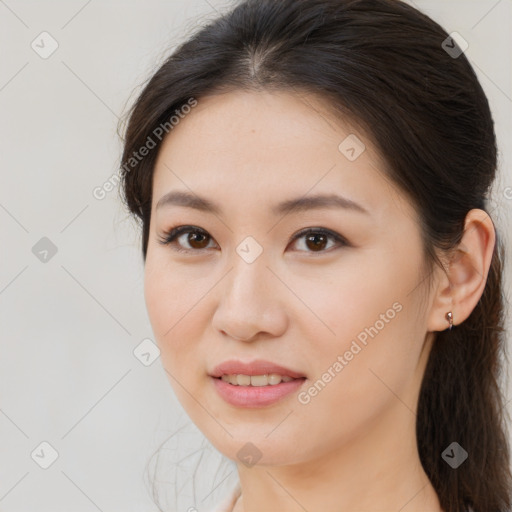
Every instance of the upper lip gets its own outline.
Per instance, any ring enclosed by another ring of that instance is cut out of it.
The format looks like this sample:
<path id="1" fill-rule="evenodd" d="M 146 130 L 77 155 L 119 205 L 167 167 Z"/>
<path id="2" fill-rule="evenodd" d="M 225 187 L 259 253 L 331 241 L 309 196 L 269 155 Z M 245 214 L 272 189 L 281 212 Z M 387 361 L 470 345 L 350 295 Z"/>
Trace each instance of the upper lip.
<path id="1" fill-rule="evenodd" d="M 248 362 L 244 362 L 237 360 L 227 360 L 216 366 L 210 375 L 213 377 L 220 377 L 225 374 L 239 374 L 251 376 L 258 375 L 269 374 L 273 373 L 294 378 L 301 378 L 306 376 L 298 372 L 266 360 L 255 360 Z"/>

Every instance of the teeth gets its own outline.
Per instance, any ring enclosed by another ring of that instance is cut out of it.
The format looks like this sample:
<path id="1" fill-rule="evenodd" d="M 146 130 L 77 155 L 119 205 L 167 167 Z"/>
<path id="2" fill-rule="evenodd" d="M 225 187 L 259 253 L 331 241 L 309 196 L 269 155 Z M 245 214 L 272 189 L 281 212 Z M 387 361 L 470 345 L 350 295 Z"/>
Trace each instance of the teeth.
<path id="1" fill-rule="evenodd" d="M 251 377 L 246 375 L 238 375 L 236 376 L 237 382 L 237 384 L 240 385 L 246 386 L 251 384 Z"/>
<path id="2" fill-rule="evenodd" d="M 270 385 L 276 385 L 282 382 L 288 382 L 295 379 L 288 376 L 282 376 L 278 374 L 271 374 L 257 375 L 251 376 L 240 374 L 231 374 L 227 375 L 222 375 L 221 378 L 224 381 L 234 385 L 247 386 L 251 386 L 260 387 Z"/>

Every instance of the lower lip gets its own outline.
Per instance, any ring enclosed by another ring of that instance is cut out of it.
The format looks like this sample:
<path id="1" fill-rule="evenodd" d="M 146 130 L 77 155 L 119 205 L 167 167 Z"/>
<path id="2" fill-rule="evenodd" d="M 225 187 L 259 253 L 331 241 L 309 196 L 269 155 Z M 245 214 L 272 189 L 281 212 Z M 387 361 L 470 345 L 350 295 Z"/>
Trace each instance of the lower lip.
<path id="1" fill-rule="evenodd" d="M 287 382 L 282 382 L 276 385 L 258 386 L 239 386 L 230 384 L 219 378 L 212 377 L 213 382 L 218 393 L 225 401 L 232 405 L 239 407 L 262 407 L 270 405 L 299 389 L 305 381 L 305 378 L 297 379 Z"/>

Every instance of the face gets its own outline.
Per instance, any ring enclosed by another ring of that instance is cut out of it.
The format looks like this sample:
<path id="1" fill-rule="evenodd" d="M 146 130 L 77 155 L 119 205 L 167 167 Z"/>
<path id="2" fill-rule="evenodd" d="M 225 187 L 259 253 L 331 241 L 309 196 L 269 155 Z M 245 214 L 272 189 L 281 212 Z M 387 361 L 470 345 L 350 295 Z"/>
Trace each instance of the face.
<path id="1" fill-rule="evenodd" d="M 218 450 L 235 461 L 239 450 L 248 440 L 258 448 L 261 464 L 290 464 L 309 461 L 349 444 L 362 433 L 391 428 L 416 407 L 417 393 L 424 367 L 424 350 L 428 304 L 425 300 L 422 247 L 416 210 L 383 174 L 384 165 L 368 138 L 330 115 L 319 98 L 280 92 L 234 92 L 203 98 L 164 140 L 155 166 L 151 221 L 145 269 L 145 297 L 150 320 L 170 384 L 192 420 Z M 240 387 L 212 377 L 215 368 L 229 359 L 247 364 L 260 359 L 294 371 L 303 378 L 262 387 Z M 173 191 L 191 195 L 197 206 L 182 199 L 159 201 Z M 216 211 L 206 210 L 198 197 L 214 204 Z M 338 201 L 313 201 L 317 196 L 338 197 Z M 172 237 L 168 234 L 179 226 L 189 226 Z M 284 209 L 282 205 L 299 199 L 294 208 Z"/>

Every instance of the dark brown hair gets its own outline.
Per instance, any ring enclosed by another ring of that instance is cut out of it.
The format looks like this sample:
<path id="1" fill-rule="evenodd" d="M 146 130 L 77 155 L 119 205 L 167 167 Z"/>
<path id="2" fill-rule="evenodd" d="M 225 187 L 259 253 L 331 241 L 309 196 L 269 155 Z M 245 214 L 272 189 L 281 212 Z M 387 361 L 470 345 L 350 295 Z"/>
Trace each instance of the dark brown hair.
<path id="1" fill-rule="evenodd" d="M 121 165 L 123 199 L 130 212 L 142 222 L 142 255 L 146 259 L 152 199 L 152 178 L 160 140 L 153 134 L 191 99 L 234 89 L 308 91 L 325 99 L 336 114 L 361 126 L 380 152 L 387 165 L 386 174 L 404 191 L 419 212 L 425 252 L 430 265 L 441 264 L 436 249 L 448 254 L 461 241 L 466 213 L 473 208 L 486 209 L 497 166 L 497 150 L 492 116 L 486 96 L 464 53 L 457 56 L 445 50 L 448 35 L 442 27 L 414 8 L 398 0 L 246 0 L 199 30 L 179 46 L 148 81 L 129 113 Z M 498 234 L 484 293 L 468 319 L 451 330 L 437 333 L 422 383 L 417 412 L 417 441 L 421 462 L 440 499 L 443 511 L 506 512 L 511 510 L 511 478 L 505 404 L 500 389 L 502 362 L 506 360 L 503 317 L 502 269 L 503 249 Z M 442 452 L 455 440 L 470 454 L 467 460 L 455 470 L 442 457 Z M 132 158 L 146 144 L 150 136 L 157 146 L 139 161 Z M 451 39 L 448 46 L 458 48 Z"/>

